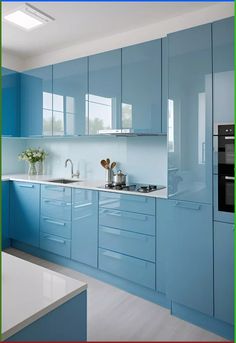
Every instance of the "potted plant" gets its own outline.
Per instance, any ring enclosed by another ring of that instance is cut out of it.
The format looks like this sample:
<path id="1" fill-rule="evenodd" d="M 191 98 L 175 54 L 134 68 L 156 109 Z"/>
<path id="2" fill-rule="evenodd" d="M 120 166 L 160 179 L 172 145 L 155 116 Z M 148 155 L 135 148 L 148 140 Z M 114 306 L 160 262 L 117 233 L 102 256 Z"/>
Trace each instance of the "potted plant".
<path id="1" fill-rule="evenodd" d="M 43 162 L 48 154 L 42 149 L 40 148 L 28 148 L 20 154 L 18 155 L 18 159 L 27 161 L 29 163 L 28 174 L 31 175 L 42 174 L 43 172 Z M 38 165 L 38 173 L 36 167 L 36 166 L 36 162 Z"/>

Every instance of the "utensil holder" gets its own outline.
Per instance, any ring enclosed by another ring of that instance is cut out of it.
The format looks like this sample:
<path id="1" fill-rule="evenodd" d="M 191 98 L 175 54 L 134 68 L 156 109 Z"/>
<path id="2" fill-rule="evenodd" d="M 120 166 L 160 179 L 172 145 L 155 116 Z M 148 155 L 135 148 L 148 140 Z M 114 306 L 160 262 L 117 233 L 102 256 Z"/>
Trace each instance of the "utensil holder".
<path id="1" fill-rule="evenodd" d="M 113 180 L 113 173 L 112 169 L 107 169 L 105 172 L 105 183 L 109 185 L 111 185 Z"/>

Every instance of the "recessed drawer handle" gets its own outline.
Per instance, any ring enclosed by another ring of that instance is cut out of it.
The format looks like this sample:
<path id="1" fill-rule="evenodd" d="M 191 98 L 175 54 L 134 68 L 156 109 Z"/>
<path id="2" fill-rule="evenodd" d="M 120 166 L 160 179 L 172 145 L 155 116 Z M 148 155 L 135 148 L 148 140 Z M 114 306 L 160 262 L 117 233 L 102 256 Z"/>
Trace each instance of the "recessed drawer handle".
<path id="1" fill-rule="evenodd" d="M 105 251 L 107 252 L 102 252 L 103 255 L 109 257 L 119 260 L 123 259 L 122 258 L 121 256 L 117 254 L 110 251 Z"/>
<path id="2" fill-rule="evenodd" d="M 201 206 L 200 204 L 189 203 L 185 203 L 177 201 L 175 203 L 176 208 L 177 207 L 178 207 L 191 210 L 200 210 Z"/>
<path id="3" fill-rule="evenodd" d="M 47 218 L 43 218 L 43 220 L 49 223 L 54 224 L 60 226 L 65 226 L 66 224 L 66 223 L 55 221 Z"/>
<path id="4" fill-rule="evenodd" d="M 70 203 L 59 202 L 55 201 L 47 200 L 43 199 L 45 200 L 43 200 L 45 204 L 46 203 L 56 206 L 64 207 L 69 206 L 72 204 Z"/>
<path id="5" fill-rule="evenodd" d="M 128 218 L 140 221 L 141 219 L 141 221 L 145 221 L 147 220 L 147 216 L 146 215 L 136 214 L 132 215 L 131 213 L 124 213 L 123 215 Z"/>
<path id="6" fill-rule="evenodd" d="M 118 236 L 122 236 L 129 239 L 135 239 L 139 240 L 146 241 L 150 238 L 148 236 L 139 234 L 131 234 L 125 231 L 116 229 L 106 228 L 101 228 L 101 231 L 105 232 L 105 233 Z"/>
<path id="7" fill-rule="evenodd" d="M 48 186 L 44 186 L 46 190 L 47 189 L 48 189 L 52 191 L 63 192 L 65 192 L 65 188 L 60 187 Z"/>
<path id="8" fill-rule="evenodd" d="M 34 188 L 34 185 L 32 184 L 19 184 L 19 187 L 26 188 Z"/>
<path id="9" fill-rule="evenodd" d="M 93 205 L 92 204 L 91 202 L 89 203 L 78 205 L 74 205 L 75 210 L 77 208 L 83 208 L 89 206 Z"/>
<path id="10" fill-rule="evenodd" d="M 62 244 L 65 244 L 66 242 L 66 241 L 61 239 L 55 238 L 54 237 L 45 235 L 43 238 L 49 240 Z"/>

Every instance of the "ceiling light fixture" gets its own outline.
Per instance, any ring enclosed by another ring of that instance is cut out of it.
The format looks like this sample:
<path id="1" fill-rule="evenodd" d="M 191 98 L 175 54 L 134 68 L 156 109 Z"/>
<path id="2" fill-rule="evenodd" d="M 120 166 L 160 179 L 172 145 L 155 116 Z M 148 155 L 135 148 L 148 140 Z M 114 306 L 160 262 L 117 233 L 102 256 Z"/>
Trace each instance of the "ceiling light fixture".
<path id="1" fill-rule="evenodd" d="M 39 10 L 33 6 L 27 3 L 24 4 L 24 5 L 10 13 L 9 13 L 4 16 L 4 20 L 28 31 L 46 24 L 54 20 L 52 17 Z"/>

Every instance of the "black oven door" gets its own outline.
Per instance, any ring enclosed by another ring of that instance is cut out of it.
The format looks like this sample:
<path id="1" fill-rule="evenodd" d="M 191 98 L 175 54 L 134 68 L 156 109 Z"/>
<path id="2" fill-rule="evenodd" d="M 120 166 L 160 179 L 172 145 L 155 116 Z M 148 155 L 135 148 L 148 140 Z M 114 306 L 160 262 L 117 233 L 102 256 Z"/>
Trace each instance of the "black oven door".
<path id="1" fill-rule="evenodd" d="M 219 174 L 221 174 L 233 176 L 234 174 L 234 136 L 219 136 L 218 139 L 218 170 Z"/>
<path id="2" fill-rule="evenodd" d="M 234 212 L 234 178 L 233 176 L 219 175 L 218 178 L 218 209 L 219 211 L 230 212 Z"/>

